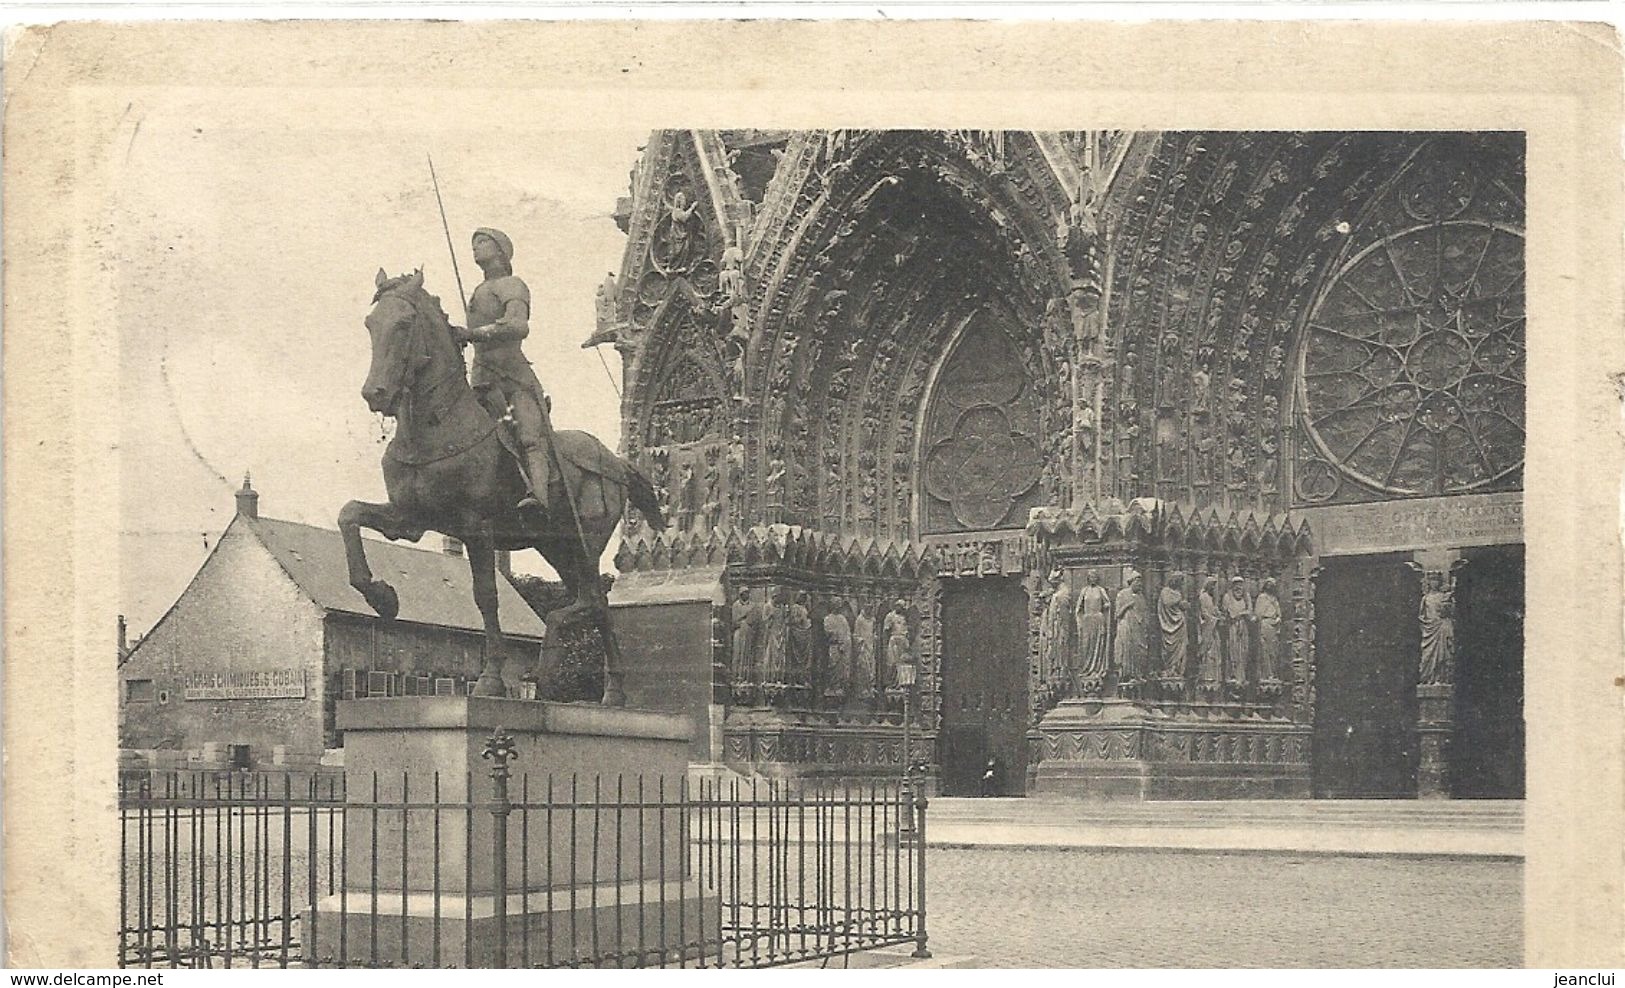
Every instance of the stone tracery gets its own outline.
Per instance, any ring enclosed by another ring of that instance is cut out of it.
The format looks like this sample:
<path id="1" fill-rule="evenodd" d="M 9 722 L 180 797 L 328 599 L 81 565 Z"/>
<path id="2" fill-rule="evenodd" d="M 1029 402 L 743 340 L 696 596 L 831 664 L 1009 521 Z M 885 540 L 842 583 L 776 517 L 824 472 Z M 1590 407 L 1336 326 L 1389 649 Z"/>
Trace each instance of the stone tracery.
<path id="1" fill-rule="evenodd" d="M 1001 557 L 1033 507 L 1065 509 L 1150 498 L 1186 511 L 1252 512 L 1269 519 L 1299 506 L 1518 487 L 1522 452 L 1521 150 L 1515 136 L 1258 133 L 739 132 L 656 134 L 633 194 L 628 258 L 614 309 L 628 327 L 616 343 L 628 361 L 626 448 L 642 452 L 668 496 L 694 488 L 683 537 L 629 538 L 623 569 L 702 559 L 742 574 L 744 544 L 731 534 L 762 524 L 915 556 L 945 579 L 1038 571 L 1041 550 L 1008 570 Z M 1285 715 L 1302 719 L 1314 705 L 1309 646 L 1313 596 L 1304 573 L 1237 558 L 1251 608 L 1273 575 L 1263 612 L 1283 611 L 1258 694 Z M 924 582 L 913 595 L 926 709 L 937 702 L 930 672 L 941 599 Z M 1198 635 L 1204 559 L 1223 547 L 1184 547 L 1187 625 Z M 813 638 L 822 636 L 829 587 L 781 582 L 786 607 L 808 591 Z M 1186 665 L 1197 676 L 1201 641 L 1193 639 Z M 774 695 L 810 696 L 811 681 Z"/>

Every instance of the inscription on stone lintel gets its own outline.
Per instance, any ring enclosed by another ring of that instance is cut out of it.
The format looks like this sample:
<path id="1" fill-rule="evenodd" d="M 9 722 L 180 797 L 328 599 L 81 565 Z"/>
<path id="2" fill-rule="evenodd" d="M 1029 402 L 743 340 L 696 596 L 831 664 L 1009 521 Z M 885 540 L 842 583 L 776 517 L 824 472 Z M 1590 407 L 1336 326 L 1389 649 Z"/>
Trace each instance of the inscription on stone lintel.
<path id="1" fill-rule="evenodd" d="M 1522 493 L 1511 493 L 1390 501 L 1366 505 L 1344 505 L 1301 510 L 1301 514 L 1309 521 L 1316 552 L 1322 556 L 1429 548 L 1518 543 L 1523 542 Z"/>

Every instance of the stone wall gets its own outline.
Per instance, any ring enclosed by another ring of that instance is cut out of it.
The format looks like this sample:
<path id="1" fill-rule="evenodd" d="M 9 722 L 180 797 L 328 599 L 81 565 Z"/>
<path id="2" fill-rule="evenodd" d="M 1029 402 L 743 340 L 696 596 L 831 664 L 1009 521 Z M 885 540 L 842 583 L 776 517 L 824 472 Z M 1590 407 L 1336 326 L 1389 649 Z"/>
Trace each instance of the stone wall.
<path id="1" fill-rule="evenodd" d="M 321 714 L 324 697 L 322 612 L 293 582 L 239 519 L 226 533 L 189 588 L 119 670 L 124 727 L 120 747 L 195 751 L 217 760 L 227 758 L 227 744 L 248 744 L 255 759 L 270 762 L 273 746 L 284 745 L 286 752 L 318 758 L 324 746 Z M 296 693 L 298 688 L 254 686 L 256 676 L 282 679 L 303 677 L 303 697 L 225 698 L 258 691 Z M 194 698 L 186 698 L 190 681 Z M 202 677 L 224 674 L 219 680 Z"/>

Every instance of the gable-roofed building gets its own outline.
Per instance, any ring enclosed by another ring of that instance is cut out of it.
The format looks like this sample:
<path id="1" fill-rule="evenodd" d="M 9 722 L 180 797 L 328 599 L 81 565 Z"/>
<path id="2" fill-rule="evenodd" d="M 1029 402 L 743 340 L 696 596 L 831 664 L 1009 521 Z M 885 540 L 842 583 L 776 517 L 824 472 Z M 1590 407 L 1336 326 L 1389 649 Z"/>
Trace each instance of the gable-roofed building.
<path id="1" fill-rule="evenodd" d="M 623 361 L 622 448 L 652 476 L 673 524 L 658 534 L 629 521 L 612 601 L 628 652 L 711 695 L 711 757 L 769 774 L 895 774 L 903 761 L 903 666 L 916 675 L 913 739 L 945 791 L 974 794 L 991 759 L 1000 793 L 1054 790 L 1133 796 L 1522 796 L 1522 488 L 1524 444 L 1524 140 L 1518 133 L 663 130 L 652 134 L 615 216 L 629 236 L 620 274 L 602 289 L 594 343 L 613 342 Z"/>
<path id="2" fill-rule="evenodd" d="M 372 572 L 396 586 L 401 610 L 393 621 L 380 620 L 348 581 L 342 537 L 338 531 L 258 516 L 258 495 L 245 477 L 233 518 L 184 593 L 119 663 L 121 748 L 161 752 L 169 764 L 311 765 L 343 741 L 333 727 L 337 699 L 465 692 L 478 675 L 485 642 L 482 618 L 473 600 L 468 562 L 454 542 L 441 553 L 368 539 Z M 498 580 L 500 618 L 508 639 L 510 690 L 522 696 L 532 688 L 519 678 L 535 669 L 545 625 L 506 578 Z"/>

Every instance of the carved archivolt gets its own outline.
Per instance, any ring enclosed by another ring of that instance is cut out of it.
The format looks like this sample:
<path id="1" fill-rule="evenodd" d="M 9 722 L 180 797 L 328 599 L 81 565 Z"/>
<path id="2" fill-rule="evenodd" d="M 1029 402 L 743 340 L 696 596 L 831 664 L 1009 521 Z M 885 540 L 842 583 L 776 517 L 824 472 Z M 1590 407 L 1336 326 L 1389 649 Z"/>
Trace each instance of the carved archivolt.
<path id="1" fill-rule="evenodd" d="M 1451 135 L 1168 132 L 1138 136 L 1105 206 L 1113 259 L 1107 318 L 1112 360 L 1099 424 L 1102 456 L 1116 471 L 1116 494 L 1279 511 L 1295 504 L 1382 498 L 1406 494 L 1516 488 L 1522 459 L 1522 141 L 1517 135 Z"/>

